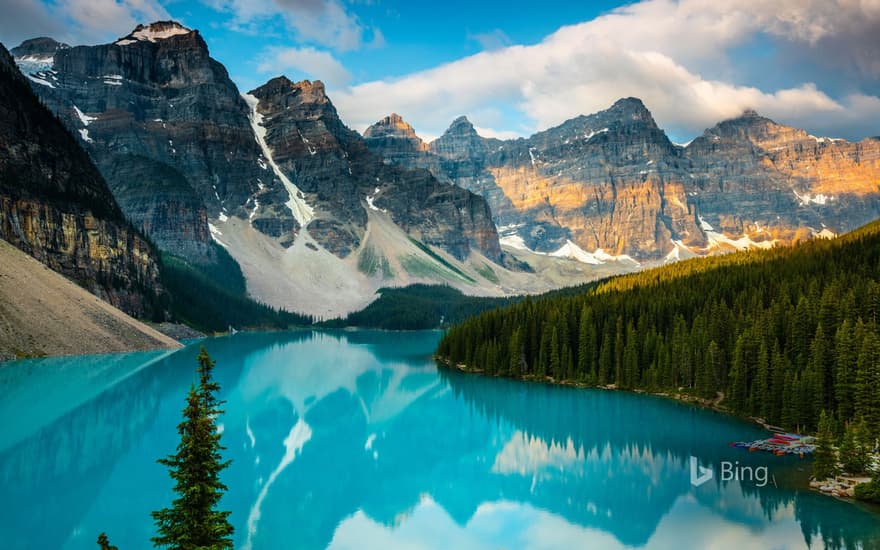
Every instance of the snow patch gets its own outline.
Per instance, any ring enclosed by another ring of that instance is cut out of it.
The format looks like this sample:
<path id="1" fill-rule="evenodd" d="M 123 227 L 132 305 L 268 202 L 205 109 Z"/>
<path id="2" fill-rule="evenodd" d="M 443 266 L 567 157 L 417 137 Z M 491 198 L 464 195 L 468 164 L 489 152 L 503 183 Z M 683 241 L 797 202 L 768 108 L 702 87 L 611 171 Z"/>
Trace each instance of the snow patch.
<path id="1" fill-rule="evenodd" d="M 573 260 L 590 265 L 603 265 L 607 262 L 629 262 L 636 265 L 640 265 L 638 261 L 627 255 L 614 256 L 605 252 L 602 248 L 598 248 L 595 252 L 591 253 L 585 251 L 573 242 L 569 240 L 557 250 L 550 253 L 531 250 L 520 235 L 514 233 L 506 235 L 500 237 L 499 241 L 501 245 L 511 248 L 530 252 L 537 255 L 547 256 Z M 499 227 L 499 234 L 501 229 L 513 228 L 521 226 L 523 224 Z"/>
<path id="2" fill-rule="evenodd" d="M 573 259 L 591 265 L 601 265 L 603 262 L 594 255 L 586 252 L 570 240 L 567 240 L 565 245 L 564 245 L 557 250 L 549 254 L 549 256 Z"/>
<path id="3" fill-rule="evenodd" d="M 589 140 L 594 137 L 600 134 L 605 133 L 609 131 L 610 130 L 606 127 L 607 128 L 602 128 L 601 130 L 595 131 L 591 130 L 588 134 L 585 134 L 585 139 Z"/>
<path id="4" fill-rule="evenodd" d="M 228 221 L 228 216 L 224 213 L 220 213 L 218 217 L 218 218 L 221 222 L 225 222 Z"/>
<path id="5" fill-rule="evenodd" d="M 43 85 L 53 89 L 56 87 L 52 83 L 42 78 L 29 73 L 25 75 L 25 76 L 35 83 Z"/>
<path id="6" fill-rule="evenodd" d="M 301 227 L 306 227 L 314 217 L 314 210 L 304 199 L 300 190 L 282 171 L 275 162 L 270 148 L 265 140 L 266 128 L 262 125 L 263 117 L 258 111 L 259 99 L 250 94 L 241 94 L 250 109 L 249 119 L 257 141 L 268 164 L 283 183 L 288 192 L 290 199 L 286 204 Z"/>
<path id="7" fill-rule="evenodd" d="M 84 128 L 77 131 L 80 133 L 82 140 L 89 143 L 93 143 L 93 140 L 90 138 L 88 130 Z"/>
<path id="8" fill-rule="evenodd" d="M 810 134 L 809 137 L 813 139 L 818 143 L 821 144 L 841 142 L 846 140 L 839 138 L 818 137 Z"/>
<path id="9" fill-rule="evenodd" d="M 210 223 L 208 223 L 209 230 L 211 234 L 212 240 L 221 246 L 228 249 L 228 245 L 222 241 L 221 242 L 220 238 L 223 234 L 217 227 Z"/>
<path id="10" fill-rule="evenodd" d="M 724 245 L 728 245 L 733 247 L 738 250 L 747 250 L 753 248 L 770 249 L 776 244 L 776 239 L 759 242 L 753 241 L 749 236 L 745 234 L 738 239 L 732 239 L 721 233 L 713 231 L 706 231 L 706 236 L 709 243 L 709 248 L 713 248 Z"/>
<path id="11" fill-rule="evenodd" d="M 192 31 L 182 26 L 176 24 L 161 29 L 157 29 L 152 25 L 145 27 L 141 26 L 132 33 L 126 37 L 116 41 L 115 44 L 122 46 L 131 44 L 137 41 L 144 41 L 153 42 L 170 38 L 174 36 L 188 34 Z"/>
<path id="12" fill-rule="evenodd" d="M 75 105 L 73 107 L 76 114 L 84 126 L 89 126 L 89 124 L 97 119 L 97 117 L 93 117 L 85 114 Z"/>
<path id="13" fill-rule="evenodd" d="M 810 204 L 825 205 L 830 202 L 836 199 L 832 196 L 827 196 L 823 194 L 818 194 L 814 196 L 809 193 L 803 195 L 799 194 L 795 191 L 793 191 L 801 207 L 802 206 L 806 206 Z"/>
<path id="14" fill-rule="evenodd" d="M 380 192 L 380 187 L 375 187 L 373 195 L 366 195 L 366 201 L 369 208 L 374 211 L 379 211 L 387 213 L 387 209 L 380 209 L 374 205 L 374 201 Z"/>
<path id="15" fill-rule="evenodd" d="M 598 248 L 592 254 L 595 258 L 603 262 L 616 261 L 626 261 L 634 263 L 638 266 L 640 264 L 637 261 L 628 255 L 624 254 L 615 256 L 607 253 L 602 248 Z"/>
<path id="16" fill-rule="evenodd" d="M 499 239 L 500 244 L 516 249 L 530 251 L 530 250 L 523 240 L 519 235 L 514 234 L 512 235 L 504 236 Z"/>
<path id="17" fill-rule="evenodd" d="M 16 57 L 15 61 L 21 72 L 27 76 L 33 73 L 38 73 L 50 70 L 54 64 L 54 56 L 26 55 L 27 56 Z"/>
<path id="18" fill-rule="evenodd" d="M 714 231 L 714 228 L 707 222 L 706 222 L 702 216 L 698 216 L 698 218 L 700 225 L 701 229 L 705 231 Z"/>
<path id="19" fill-rule="evenodd" d="M 674 240 L 673 241 L 674 248 L 664 257 L 664 263 L 673 263 L 685 259 L 687 259 L 694 256 L 693 252 L 680 240 Z"/>

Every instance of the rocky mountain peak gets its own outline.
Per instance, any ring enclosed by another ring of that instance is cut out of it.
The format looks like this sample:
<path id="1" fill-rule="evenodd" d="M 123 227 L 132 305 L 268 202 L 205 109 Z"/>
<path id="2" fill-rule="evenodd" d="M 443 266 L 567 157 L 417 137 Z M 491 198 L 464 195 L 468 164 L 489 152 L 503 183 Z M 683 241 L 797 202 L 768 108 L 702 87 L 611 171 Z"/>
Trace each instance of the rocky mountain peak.
<path id="1" fill-rule="evenodd" d="M 392 137 L 406 139 L 419 139 L 412 126 L 405 121 L 401 116 L 396 113 L 392 113 L 369 127 L 364 133 L 364 138 L 369 138 Z"/>
<path id="2" fill-rule="evenodd" d="M 742 114 L 734 118 L 723 121 L 711 128 L 706 130 L 702 137 L 712 142 L 723 141 L 749 143 L 761 146 L 808 139 L 809 135 L 804 131 L 779 124 L 772 120 L 761 115 L 752 109 L 746 109 Z"/>
<path id="3" fill-rule="evenodd" d="M 363 135 L 367 147 L 378 152 L 391 162 L 399 164 L 403 162 L 405 158 L 412 163 L 419 165 L 416 159 L 428 152 L 428 145 L 416 134 L 414 129 L 398 113 L 393 113 L 367 128 Z"/>
<path id="4" fill-rule="evenodd" d="M 261 86 L 249 92 L 249 94 L 269 103 L 283 103 L 285 108 L 295 105 L 332 105 L 327 95 L 323 82 L 319 80 L 313 81 L 305 80 L 298 82 L 294 82 L 282 75 L 271 79 Z"/>
<path id="5" fill-rule="evenodd" d="M 470 120 L 464 115 L 463 115 L 456 118 L 451 124 L 444 134 L 471 135 L 478 136 L 477 132 Z"/>
<path id="6" fill-rule="evenodd" d="M 630 97 L 618 99 L 610 108 L 602 112 L 596 114 L 600 116 L 604 114 L 616 117 L 622 120 L 635 121 L 645 123 L 656 128 L 656 124 L 650 112 L 640 98 Z"/>
<path id="7" fill-rule="evenodd" d="M 10 53 L 17 58 L 22 58 L 30 56 L 35 57 L 52 57 L 58 50 L 70 48 L 69 44 L 61 43 L 49 37 L 39 37 L 23 41 L 20 45 L 12 49 Z"/>
<path id="8" fill-rule="evenodd" d="M 115 44 L 122 46 L 133 44 L 137 42 L 155 42 L 168 39 L 176 36 L 187 35 L 198 32 L 186 27 L 175 21 L 158 21 L 147 25 L 139 24 L 132 32 L 116 41 Z"/>
<path id="9" fill-rule="evenodd" d="M 458 116 L 451 124 L 444 134 L 430 144 L 430 149 L 441 156 L 452 159 L 470 157 L 476 154 L 483 154 L 486 149 L 485 139 L 480 136 L 473 125 L 466 116 Z"/>

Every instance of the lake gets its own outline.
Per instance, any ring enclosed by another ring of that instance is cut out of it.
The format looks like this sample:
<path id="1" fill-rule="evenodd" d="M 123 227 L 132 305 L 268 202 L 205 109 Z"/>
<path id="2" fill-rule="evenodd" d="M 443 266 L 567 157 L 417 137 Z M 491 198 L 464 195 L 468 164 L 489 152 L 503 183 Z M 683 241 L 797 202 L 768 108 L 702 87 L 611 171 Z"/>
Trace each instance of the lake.
<path id="1" fill-rule="evenodd" d="M 231 465 L 222 476 L 229 489 L 222 502 L 234 525 L 236 549 L 374 549 L 727 548 L 873 547 L 880 544 L 880 518 L 875 511 L 805 490 L 810 460 L 753 453 L 728 447 L 728 442 L 763 437 L 764 431 L 743 421 L 655 397 L 620 392 L 567 388 L 438 371 L 430 356 L 439 338 L 438 332 L 303 331 L 282 333 L 244 333 L 203 342 L 216 361 L 226 412 L 219 420 Z M 121 550 L 149 548 L 154 531 L 150 512 L 170 504 L 173 495 L 167 471 L 154 460 L 174 451 L 184 395 L 195 378 L 197 344 L 178 351 L 18 361 L 0 366 L 0 487 L 0 537 L 4 549 L 95 549 L 97 535 L 104 530 Z M 699 478 L 712 477 L 697 487 L 691 483 L 691 456 Z M 759 482 L 761 467 L 766 467 L 766 485 Z M 738 479 L 721 479 L 734 470 Z"/>

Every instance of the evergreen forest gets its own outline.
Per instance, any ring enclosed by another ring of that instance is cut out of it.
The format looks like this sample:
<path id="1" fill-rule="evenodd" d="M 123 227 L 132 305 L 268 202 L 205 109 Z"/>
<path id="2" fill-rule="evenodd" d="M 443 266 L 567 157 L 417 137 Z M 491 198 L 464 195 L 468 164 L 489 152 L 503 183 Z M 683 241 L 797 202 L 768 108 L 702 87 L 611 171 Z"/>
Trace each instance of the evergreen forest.
<path id="1" fill-rule="evenodd" d="M 607 280 L 579 292 L 529 299 L 475 316 L 448 329 L 438 346 L 438 359 L 447 364 L 491 375 L 692 395 L 736 414 L 758 417 L 771 424 L 798 431 L 816 432 L 823 410 L 840 432 L 848 421 L 864 422 L 873 435 L 880 431 L 880 279 L 880 222 L 875 222 L 835 240 L 814 240 L 793 246 L 694 259 Z"/>

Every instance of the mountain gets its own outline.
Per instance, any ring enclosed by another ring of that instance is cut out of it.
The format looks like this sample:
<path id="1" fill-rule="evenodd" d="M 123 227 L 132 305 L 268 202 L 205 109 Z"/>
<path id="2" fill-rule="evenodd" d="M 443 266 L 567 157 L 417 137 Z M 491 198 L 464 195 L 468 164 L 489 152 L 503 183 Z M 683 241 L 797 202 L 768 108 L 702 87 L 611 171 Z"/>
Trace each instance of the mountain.
<path id="1" fill-rule="evenodd" d="M 781 125 L 752 111 L 747 111 L 741 116 L 718 124 L 690 143 L 682 152 L 689 163 L 691 185 L 688 189 L 690 200 L 711 226 L 728 235 L 765 235 L 761 240 L 779 239 L 785 241 L 797 240 L 805 234 L 826 230 L 840 234 L 854 229 L 880 216 L 880 139 L 869 138 L 855 144 L 842 139 L 818 138 L 802 130 Z"/>
<path id="2" fill-rule="evenodd" d="M 37 99 L 7 50 L 0 45 L 0 191 L 0 238 L 6 241 L 129 314 L 141 317 L 164 318 L 167 298 L 159 278 L 159 263 L 153 246 L 127 222 L 102 176 L 71 134 Z"/>
<path id="3" fill-rule="evenodd" d="M 293 228 L 295 220 L 284 206 L 285 196 L 283 185 L 265 168 L 248 119 L 249 109 L 222 65 L 210 57 L 202 35 L 174 22 L 159 22 L 138 28 L 110 45 L 63 47 L 48 39 L 26 42 L 14 51 L 42 57 L 42 68 L 27 63 L 27 55 L 16 58 L 22 70 L 31 80 L 38 95 L 80 138 L 108 182 L 124 213 L 164 250 L 204 264 L 215 261 L 207 219 L 236 214 L 246 217 L 246 204 L 259 200 L 262 212 L 252 220 L 254 226 L 276 237 Z"/>
<path id="4" fill-rule="evenodd" d="M 489 203 L 508 251 L 525 250 L 574 258 L 590 262 L 631 257 L 640 262 L 670 261 L 709 253 L 792 242 L 815 235 L 825 236 L 848 231 L 880 216 L 880 139 L 870 138 L 858 143 L 812 136 L 801 130 L 785 127 L 749 111 L 735 119 L 717 124 L 685 147 L 672 144 L 643 103 L 635 98 L 624 98 L 600 113 L 577 117 L 526 139 L 504 141 L 480 137 L 466 117 L 457 118 L 442 136 L 428 145 L 429 153 L 417 156 L 396 154 L 405 144 L 403 135 L 389 134 L 382 140 L 367 140 L 372 149 L 395 162 L 425 167 L 441 178 L 483 195 Z"/>
<path id="5" fill-rule="evenodd" d="M 242 266 L 251 293 L 269 303 L 326 318 L 344 314 L 369 304 L 380 287 L 422 282 L 442 282 L 480 293 L 501 293 L 493 282 L 479 278 L 478 270 L 503 259 L 488 204 L 480 197 L 461 188 L 439 182 L 428 172 L 388 164 L 366 147 L 363 138 L 342 123 L 321 82 L 293 82 L 280 76 L 242 96 L 251 108 L 251 124 L 267 165 L 286 186 L 289 198 L 287 205 L 296 217 L 297 232 L 286 242 L 271 242 L 253 231 L 247 218 L 229 217 L 212 222 L 216 238 Z M 259 214 L 262 203 L 255 203 L 247 217 Z"/>
<path id="6" fill-rule="evenodd" d="M 499 295 L 532 286 L 546 291 L 547 283 L 521 279 L 522 264 L 503 256 L 489 206 L 481 196 L 436 179 L 429 171 L 391 164 L 369 150 L 363 137 L 344 126 L 320 82 L 295 82 L 276 77 L 248 94 L 240 94 L 220 63 L 211 58 L 201 34 L 172 21 L 142 26 L 109 45 L 66 47 L 46 38 L 20 45 L 17 61 L 43 102 L 76 134 L 106 178 L 125 215 L 156 242 L 161 249 L 209 272 L 222 261 L 214 244 L 224 246 L 241 267 L 250 295 L 275 307 L 323 316 L 344 314 L 372 302 L 379 287 L 417 282 L 455 284 L 468 293 Z"/>
<path id="7" fill-rule="evenodd" d="M 393 222 L 423 243 L 440 247 L 459 260 L 466 260 L 472 247 L 496 262 L 500 259 L 500 248 L 489 208 L 481 198 L 458 187 L 441 184 L 427 172 L 386 165 L 379 156 L 369 152 L 360 135 L 346 127 L 339 118 L 320 81 L 294 83 L 283 77 L 279 77 L 250 92 L 249 96 L 256 99 L 255 112 L 265 133 L 264 141 L 276 165 L 283 174 L 296 174 L 298 191 L 305 194 L 301 199 L 318 207 L 319 213 L 305 213 L 315 207 L 303 205 L 302 226 L 308 221 L 309 232 L 318 243 L 343 259 L 359 246 L 366 226 L 368 210 L 386 211 Z"/>
<path id="8" fill-rule="evenodd" d="M 603 112 L 576 118 L 525 139 L 503 141 L 481 137 L 465 116 L 455 120 L 444 135 L 427 145 L 399 115 L 390 115 L 359 135 L 344 125 L 320 81 L 293 82 L 281 76 L 241 95 L 198 32 L 168 21 L 142 26 L 111 44 L 70 47 L 47 38 L 29 40 L 16 49 L 18 63 L 38 95 L 79 139 L 99 168 L 126 217 L 153 239 L 163 251 L 185 261 L 198 278 L 223 273 L 244 275 L 247 294 L 269 305 L 322 318 L 344 315 L 370 304 L 379 288 L 421 283 L 450 285 L 469 295 L 494 296 L 540 292 L 689 257 L 843 232 L 880 214 L 877 186 L 877 138 L 855 144 L 819 138 L 777 125 L 752 113 L 718 125 L 684 148 L 671 143 L 640 99 L 623 98 Z"/>

